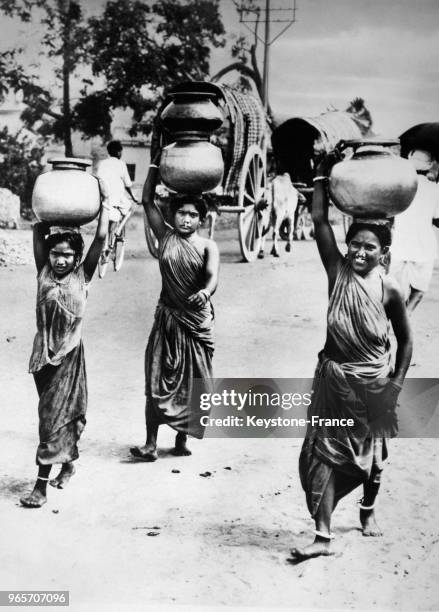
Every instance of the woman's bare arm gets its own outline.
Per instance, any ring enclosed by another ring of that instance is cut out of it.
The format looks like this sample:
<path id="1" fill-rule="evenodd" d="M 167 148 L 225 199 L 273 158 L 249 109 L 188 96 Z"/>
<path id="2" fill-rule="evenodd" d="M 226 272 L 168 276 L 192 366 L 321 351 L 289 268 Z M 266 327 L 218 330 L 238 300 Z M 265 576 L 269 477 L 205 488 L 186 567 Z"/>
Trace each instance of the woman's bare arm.
<path id="1" fill-rule="evenodd" d="M 218 284 L 219 270 L 219 260 L 220 262 L 219 251 L 217 245 L 213 240 L 206 239 L 205 254 L 205 286 L 200 291 L 188 297 L 188 303 L 193 307 L 201 309 L 215 292 Z"/>
<path id="2" fill-rule="evenodd" d="M 329 222 L 328 213 L 329 200 L 326 187 L 327 179 L 330 169 L 335 161 L 331 156 L 327 156 L 317 167 L 316 176 L 317 180 L 314 183 L 314 189 L 312 207 L 312 218 L 314 226 L 315 237 L 321 259 L 327 273 L 330 285 L 334 282 L 343 257 L 338 248 L 332 228 Z"/>
<path id="3" fill-rule="evenodd" d="M 90 281 L 96 269 L 105 241 L 108 232 L 109 218 L 109 214 L 108 195 L 104 183 L 98 178 L 101 196 L 101 207 L 96 232 L 83 263 L 85 276 L 88 281 Z"/>
<path id="4" fill-rule="evenodd" d="M 217 288 L 218 283 L 219 271 L 219 262 L 220 260 L 218 247 L 216 243 L 212 240 L 207 240 L 206 251 L 206 265 L 205 269 L 206 277 L 206 283 L 205 288 L 212 296 Z"/>
<path id="5" fill-rule="evenodd" d="M 158 181 L 159 173 L 159 157 L 155 157 L 153 163 L 150 165 L 146 181 L 145 182 L 142 195 L 142 203 L 150 225 L 154 233 L 158 239 L 162 238 L 168 229 L 169 228 L 164 219 L 160 210 L 156 204 L 154 199 L 156 186 Z"/>
<path id="6" fill-rule="evenodd" d="M 395 383 L 402 386 L 405 376 L 410 364 L 412 354 L 413 342 L 412 333 L 407 311 L 401 291 L 392 278 L 387 276 L 384 281 L 385 297 L 385 306 L 387 315 L 391 322 L 397 343 L 397 347 L 394 373 L 392 377 Z"/>

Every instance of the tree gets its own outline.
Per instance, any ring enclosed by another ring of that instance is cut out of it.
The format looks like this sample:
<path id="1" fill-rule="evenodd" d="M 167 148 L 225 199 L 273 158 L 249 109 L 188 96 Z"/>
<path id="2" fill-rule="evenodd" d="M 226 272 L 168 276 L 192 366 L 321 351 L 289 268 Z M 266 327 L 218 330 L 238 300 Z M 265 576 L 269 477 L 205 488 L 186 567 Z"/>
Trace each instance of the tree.
<path id="1" fill-rule="evenodd" d="M 15 135 L 10 134 L 7 128 L 0 129 L 0 187 L 9 189 L 20 197 L 22 204 L 22 213 L 24 209 L 30 210 L 30 199 L 34 181 L 41 168 L 40 162 L 43 152 L 42 148 L 38 146 L 29 138 L 21 134 Z"/>
<path id="2" fill-rule="evenodd" d="M 133 119 L 132 134 L 140 131 L 148 134 L 152 125 L 152 115 L 157 108 L 163 90 L 182 80 L 203 80 L 208 76 L 211 48 L 225 45 L 224 28 L 220 17 L 218 0 L 160 0 L 149 6 L 141 0 L 109 0 L 101 17 L 89 19 L 90 39 L 89 53 L 93 75 L 105 79 L 106 87 L 100 91 L 87 95 L 88 82 L 83 92 L 84 97 L 75 110 L 83 131 L 91 135 L 102 134 L 110 110 L 119 107 L 133 109 Z"/>
<path id="3" fill-rule="evenodd" d="M 23 91 L 23 99 L 27 107 L 22 117 L 30 129 L 39 124 L 38 131 L 64 139 L 65 155 L 73 155 L 71 136 L 72 130 L 77 129 L 87 136 L 109 137 L 113 110 L 119 107 L 133 109 L 133 134 L 140 130 L 146 133 L 151 129 L 151 119 L 164 88 L 184 79 L 203 79 L 208 75 L 211 48 L 224 45 L 224 30 L 219 13 L 219 0 L 161 0 L 152 4 L 139 0 L 111 0 L 107 2 L 102 14 L 84 21 L 79 0 L 0 0 L 0 10 L 10 16 L 17 16 L 27 23 L 38 17 L 46 30 L 41 41 L 44 54 L 55 62 L 54 74 L 62 89 L 61 104 L 59 104 L 56 95 L 41 83 L 35 73 L 25 69 L 18 61 L 20 49 L 0 56 L 0 76 L 10 89 Z M 71 102 L 71 78 L 81 78 L 82 86 L 79 99 L 74 106 Z M 94 80 L 85 78 L 86 69 L 90 69 Z M 95 81 L 104 83 L 100 89 L 95 88 Z"/>
<path id="4" fill-rule="evenodd" d="M 46 118 L 40 130 L 44 133 L 50 133 L 64 142 L 66 156 L 73 156 L 71 133 L 74 127 L 71 110 L 70 91 L 70 82 L 72 74 L 86 59 L 85 50 L 88 39 L 87 29 L 82 19 L 81 5 L 75 0 L 0 0 L 0 7 L 6 15 L 20 17 L 21 21 L 30 22 L 36 10 L 40 9 L 40 21 L 45 30 L 41 42 L 46 56 L 55 62 L 54 72 L 56 80 L 62 85 L 62 101 L 60 110 L 55 110 L 57 106 L 55 97 L 51 91 L 39 84 L 36 75 L 24 70 L 22 66 L 16 64 L 10 67 L 8 75 L 8 83 L 15 91 L 22 90 L 23 98 L 28 107 L 22 117 L 28 127 L 33 127 L 37 121 Z M 14 59 L 18 54 L 14 51 Z"/>

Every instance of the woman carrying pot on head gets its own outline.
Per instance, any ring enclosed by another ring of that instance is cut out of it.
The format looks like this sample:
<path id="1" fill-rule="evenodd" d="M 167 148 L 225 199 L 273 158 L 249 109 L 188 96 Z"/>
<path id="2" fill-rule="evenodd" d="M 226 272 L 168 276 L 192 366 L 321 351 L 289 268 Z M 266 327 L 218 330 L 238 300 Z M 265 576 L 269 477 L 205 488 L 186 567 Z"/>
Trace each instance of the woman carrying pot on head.
<path id="1" fill-rule="evenodd" d="M 291 551 L 292 557 L 299 560 L 331 553 L 331 515 L 339 500 L 357 487 L 363 484 L 363 497 L 360 503 L 360 521 L 364 536 L 380 536 L 381 532 L 376 522 L 374 507 L 379 488 L 383 462 L 387 456 L 387 438 L 397 434 L 395 406 L 411 359 L 412 337 L 404 300 L 396 282 L 385 274 L 381 263 L 392 242 L 389 226 L 370 223 L 353 223 L 346 237 L 347 255 L 343 256 L 339 250 L 328 217 L 327 177 L 336 157 L 330 154 L 317 167 L 312 212 L 318 249 L 328 277 L 329 293 L 326 343 L 319 356 L 313 387 L 313 398 L 308 417 L 311 421 L 300 455 L 299 468 L 302 485 L 306 493 L 307 505 L 316 527 L 314 542 L 302 549 L 295 548 Z M 397 344 L 394 367 L 391 366 L 389 323 L 393 328 Z"/>
<path id="2" fill-rule="evenodd" d="M 166 223 L 160 211 L 154 204 L 155 187 L 158 179 L 159 151 L 153 158 L 143 192 L 142 201 L 150 224 L 159 241 L 159 263 L 162 280 L 162 288 L 145 354 L 146 436 L 145 446 L 130 448 L 131 454 L 138 459 L 151 462 L 157 460 L 157 437 L 159 424 L 167 424 L 177 431 L 173 453 L 177 455 L 191 455 L 187 445 L 187 434 L 202 439 L 205 430 L 200 423 L 199 407 L 195 406 L 194 380 L 198 379 L 197 391 L 210 391 L 209 380 L 212 376 L 212 359 L 214 348 L 214 313 L 210 298 L 217 288 L 219 267 L 219 253 L 215 241 L 199 236 L 198 230 L 207 213 L 207 205 L 202 197 L 190 195 L 176 196 L 170 204 L 173 226 Z"/>
<path id="3" fill-rule="evenodd" d="M 87 299 L 88 287 L 98 263 L 108 228 L 108 208 L 106 198 L 102 197 L 101 208 L 95 236 L 85 257 L 81 264 L 84 243 L 80 232 L 67 228 L 55 230 L 45 223 L 35 223 L 33 230 L 33 244 L 38 283 L 36 315 L 37 329 L 30 361 L 29 371 L 33 374 L 39 396 L 39 444 L 36 457 L 38 468 L 37 479 L 32 492 L 20 499 L 21 505 L 32 508 L 40 507 L 47 501 L 46 490 L 52 464 L 61 464 L 61 472 L 49 483 L 55 487 L 63 489 L 75 471 L 73 463 L 78 457 L 77 444 L 86 422 L 87 394 L 87 383 L 82 338 L 82 323 Z M 104 189 L 101 182 L 101 195 Z"/>

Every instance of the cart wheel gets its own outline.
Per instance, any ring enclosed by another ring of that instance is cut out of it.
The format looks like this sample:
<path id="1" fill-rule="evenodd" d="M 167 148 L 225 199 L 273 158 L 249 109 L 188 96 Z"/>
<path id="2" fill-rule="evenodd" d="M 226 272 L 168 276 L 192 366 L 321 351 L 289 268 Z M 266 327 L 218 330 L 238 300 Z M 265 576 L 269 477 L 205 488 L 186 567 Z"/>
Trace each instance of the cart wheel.
<path id="1" fill-rule="evenodd" d="M 125 239 L 125 227 L 123 227 L 121 235 L 116 237 L 114 249 L 114 269 L 116 272 L 120 270 L 122 266 L 124 258 L 126 244 Z"/>
<path id="2" fill-rule="evenodd" d="M 108 249 L 108 236 L 107 234 L 105 241 L 98 263 L 98 274 L 101 279 L 104 277 L 107 270 L 110 256 L 110 254 L 105 254 Z"/>
<path id="3" fill-rule="evenodd" d="M 158 258 L 159 250 L 159 243 L 151 227 L 150 227 L 146 213 L 144 211 L 144 226 L 145 236 L 149 252 L 154 258 Z"/>
<path id="4" fill-rule="evenodd" d="M 265 159 L 262 150 L 256 145 L 252 145 L 248 149 L 243 162 L 238 197 L 238 205 L 246 209 L 239 213 L 239 237 L 241 252 L 244 260 L 248 262 L 255 260 L 259 252 L 265 225 L 268 225 L 268 206 L 265 200 L 266 176 Z"/>

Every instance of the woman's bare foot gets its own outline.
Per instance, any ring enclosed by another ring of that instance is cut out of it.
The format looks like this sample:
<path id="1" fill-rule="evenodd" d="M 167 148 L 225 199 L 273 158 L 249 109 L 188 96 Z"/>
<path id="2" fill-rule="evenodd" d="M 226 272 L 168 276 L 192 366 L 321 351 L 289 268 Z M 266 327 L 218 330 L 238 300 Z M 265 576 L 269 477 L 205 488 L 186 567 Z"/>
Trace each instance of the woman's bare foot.
<path id="1" fill-rule="evenodd" d="M 376 521 L 374 510 L 364 510 L 360 509 L 360 520 L 362 527 L 362 532 L 363 536 L 372 537 L 379 537 L 383 535 L 383 533 Z"/>
<path id="2" fill-rule="evenodd" d="M 33 490 L 28 496 L 20 498 L 20 502 L 24 507 L 31 508 L 38 508 L 42 506 L 47 502 L 47 498 L 45 493 L 36 485 Z"/>
<path id="3" fill-rule="evenodd" d="M 172 454 L 176 456 L 189 456 L 192 454 L 187 445 L 187 435 L 183 433 L 177 433 L 175 441 L 175 447 L 171 451 Z"/>
<path id="4" fill-rule="evenodd" d="M 137 459 L 147 462 L 153 462 L 157 460 L 158 456 L 156 446 L 150 444 L 146 444 L 141 447 L 131 447 L 130 450 L 131 455 Z"/>
<path id="5" fill-rule="evenodd" d="M 330 540 L 326 539 L 316 536 L 314 542 L 304 548 L 295 548 L 291 549 L 290 553 L 293 558 L 297 560 L 304 560 L 314 558 L 320 556 L 329 556 L 335 554 L 330 549 Z"/>
<path id="6" fill-rule="evenodd" d="M 59 473 L 55 478 L 50 480 L 49 483 L 52 486 L 56 488 L 63 489 L 68 483 L 70 479 L 75 473 L 75 468 L 73 463 L 64 463 Z"/>

